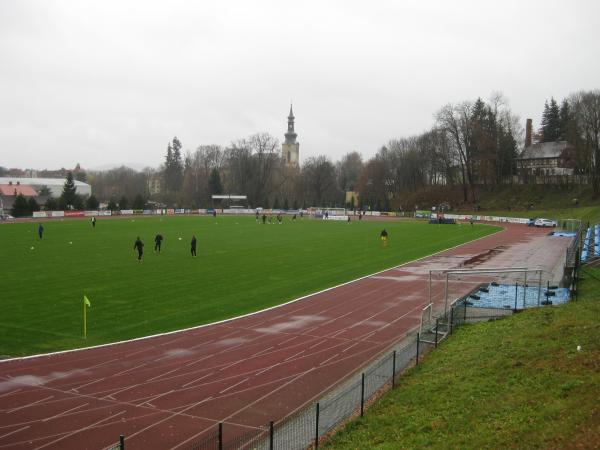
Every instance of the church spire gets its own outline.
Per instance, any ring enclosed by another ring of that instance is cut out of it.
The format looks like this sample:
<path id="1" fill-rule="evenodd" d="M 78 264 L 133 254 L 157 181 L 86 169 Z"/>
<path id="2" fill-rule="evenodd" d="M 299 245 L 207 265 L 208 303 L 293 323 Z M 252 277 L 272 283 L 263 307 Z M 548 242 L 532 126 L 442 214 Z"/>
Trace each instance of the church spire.
<path id="1" fill-rule="evenodd" d="M 288 124 L 287 131 L 285 134 L 285 141 L 282 145 L 282 156 L 283 160 L 288 167 L 298 167 L 299 163 L 299 143 L 296 141 L 297 135 L 294 129 L 294 121 L 293 106 L 290 102 L 290 109 L 288 118 Z"/>
<path id="2" fill-rule="evenodd" d="M 285 134 L 285 142 L 289 144 L 295 144 L 297 135 L 294 130 L 294 117 L 293 113 L 292 104 L 290 104 L 290 112 L 288 118 L 288 128 L 286 133 Z"/>

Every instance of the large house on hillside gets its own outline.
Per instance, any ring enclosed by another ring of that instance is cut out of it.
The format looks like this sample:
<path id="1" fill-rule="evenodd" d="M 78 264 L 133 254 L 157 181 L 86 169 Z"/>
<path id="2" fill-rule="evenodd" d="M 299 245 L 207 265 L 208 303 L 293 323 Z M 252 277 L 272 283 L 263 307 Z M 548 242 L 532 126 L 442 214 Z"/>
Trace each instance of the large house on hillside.
<path id="1" fill-rule="evenodd" d="M 575 167 L 575 153 L 573 147 L 566 141 L 561 141 L 532 143 L 533 134 L 532 129 L 532 119 L 527 119 L 526 125 L 525 148 L 517 159 L 517 167 L 519 175 L 524 177 L 537 176 L 572 175 Z"/>
<path id="2" fill-rule="evenodd" d="M 521 154 L 517 159 L 517 167 L 520 175 L 533 175 L 537 176 L 560 175 L 572 175 L 575 167 L 575 155 L 572 147 L 567 141 L 557 141 L 553 142 L 545 142 L 533 144 L 525 148 Z"/>

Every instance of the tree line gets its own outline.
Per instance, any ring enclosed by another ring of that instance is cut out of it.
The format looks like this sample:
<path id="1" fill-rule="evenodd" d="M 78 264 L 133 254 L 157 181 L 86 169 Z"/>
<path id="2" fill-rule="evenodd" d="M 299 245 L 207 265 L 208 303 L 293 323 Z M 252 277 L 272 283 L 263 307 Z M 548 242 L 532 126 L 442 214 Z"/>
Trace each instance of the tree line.
<path id="1" fill-rule="evenodd" d="M 435 113 L 431 128 L 415 136 L 392 138 L 366 161 L 358 151 L 349 152 L 335 162 L 325 154 L 306 158 L 299 167 L 287 166 L 281 157 L 281 143 L 268 133 L 259 133 L 232 142 L 228 145 L 198 145 L 194 151 L 184 151 L 181 142 L 176 136 L 168 143 L 163 164 L 157 168 L 147 168 L 139 172 L 126 167 L 84 174 L 97 198 L 113 207 L 124 209 L 152 204 L 172 207 L 191 208 L 216 206 L 211 196 L 221 194 L 240 194 L 248 196 L 245 206 L 272 208 L 297 208 L 310 206 L 353 207 L 356 194 L 359 198 L 358 208 L 388 210 L 411 207 L 403 202 L 404 195 L 437 186 L 461 188 L 463 202 L 476 203 L 477 188 L 512 182 L 518 171 L 517 162 L 524 144 L 524 130 L 520 118 L 512 112 L 505 98 L 500 94 L 495 94 L 486 101 L 482 99 L 446 104 Z M 575 174 L 587 176 L 596 193 L 600 193 L 600 90 L 577 92 L 559 102 L 552 98 L 544 103 L 541 124 L 533 137 L 535 142 L 568 141 L 574 151 Z"/>

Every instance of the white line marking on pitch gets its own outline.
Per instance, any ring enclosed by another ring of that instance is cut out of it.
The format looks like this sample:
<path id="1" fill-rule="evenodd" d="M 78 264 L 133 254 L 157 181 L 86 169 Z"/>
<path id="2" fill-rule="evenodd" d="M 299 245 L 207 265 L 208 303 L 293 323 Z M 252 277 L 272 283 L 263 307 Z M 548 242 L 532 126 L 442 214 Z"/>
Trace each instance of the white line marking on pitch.
<path id="1" fill-rule="evenodd" d="M 0 436 L 0 439 L 4 438 L 19 432 L 24 430 L 30 428 L 30 426 L 27 426 L 23 427 L 8 433 Z"/>
<path id="2" fill-rule="evenodd" d="M 103 377 L 93 381 L 86 383 L 75 388 L 70 389 L 70 391 L 77 393 L 79 393 L 78 390 L 82 388 L 101 381 L 105 380 L 106 378 Z"/>

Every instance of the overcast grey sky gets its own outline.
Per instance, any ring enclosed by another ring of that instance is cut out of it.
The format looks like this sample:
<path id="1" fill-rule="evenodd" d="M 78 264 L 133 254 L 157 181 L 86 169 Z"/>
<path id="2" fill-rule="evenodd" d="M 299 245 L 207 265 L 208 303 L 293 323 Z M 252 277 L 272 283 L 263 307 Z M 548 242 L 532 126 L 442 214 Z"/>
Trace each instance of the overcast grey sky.
<path id="1" fill-rule="evenodd" d="M 600 88 L 600 2 L 596 0 L 494 1 L 248 1 L 0 0 L 0 166 L 28 168 L 94 167 L 118 163 L 161 164 L 168 141 L 176 134 L 188 151 L 202 144 L 222 144 L 262 131 L 283 140 L 290 100 L 293 100 L 301 159 L 325 153 L 335 161 L 348 151 L 359 151 L 367 159 L 389 139 L 420 133 L 433 125 L 433 114 L 446 103 L 489 97 L 493 91 L 501 91 L 520 118 L 532 117 L 537 128 L 545 99 L 564 97 L 577 90 Z"/>

